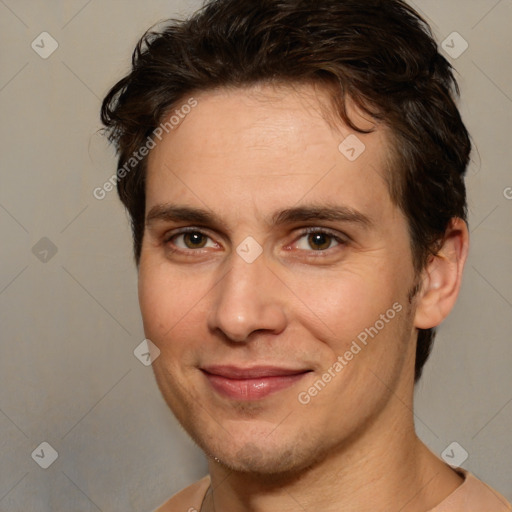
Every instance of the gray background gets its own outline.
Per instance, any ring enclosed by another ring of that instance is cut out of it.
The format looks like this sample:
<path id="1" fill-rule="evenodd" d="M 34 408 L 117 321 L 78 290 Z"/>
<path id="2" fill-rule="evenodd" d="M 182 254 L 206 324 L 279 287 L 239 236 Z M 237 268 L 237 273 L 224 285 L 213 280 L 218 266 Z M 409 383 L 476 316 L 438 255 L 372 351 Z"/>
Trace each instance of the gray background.
<path id="1" fill-rule="evenodd" d="M 200 5 L 200 1 L 182 0 L 123 1 L 78 0 L 54 1 L 0 0 L 0 101 L 1 115 L 0 260 L 1 377 L 0 398 L 0 511 L 150 511 L 183 486 L 206 474 L 204 458 L 177 424 L 157 390 L 150 367 L 144 366 L 132 353 L 144 338 L 137 301 L 136 281 L 127 219 L 113 191 L 100 202 L 91 193 L 115 172 L 116 162 L 113 151 L 98 133 L 100 99 L 128 69 L 132 50 L 141 34 L 156 21 L 188 13 Z M 440 43 L 456 30 L 470 46 L 459 58 L 448 57 L 458 70 L 463 97 L 461 109 L 476 146 L 467 180 L 470 210 L 471 250 L 458 305 L 440 330 L 433 355 L 417 390 L 416 417 L 419 434 L 438 455 L 455 440 L 470 454 L 463 466 L 512 499 L 511 459 L 512 455 L 512 344 L 510 338 L 512 311 L 512 141 L 509 133 L 512 116 L 512 0 L 417 0 L 414 4 L 430 21 Z M 30 45 L 46 30 L 60 45 L 48 59 L 41 58 Z M 45 441 L 58 452 L 58 458 L 44 470 L 31 455 Z M 462 48 L 460 39 L 447 38 L 452 53 Z"/>

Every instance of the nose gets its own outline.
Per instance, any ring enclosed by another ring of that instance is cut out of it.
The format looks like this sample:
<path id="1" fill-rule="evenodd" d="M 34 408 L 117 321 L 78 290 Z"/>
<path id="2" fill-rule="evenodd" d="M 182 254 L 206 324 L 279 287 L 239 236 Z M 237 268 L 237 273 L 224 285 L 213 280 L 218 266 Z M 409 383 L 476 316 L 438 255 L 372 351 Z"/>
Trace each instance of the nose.
<path id="1" fill-rule="evenodd" d="M 212 332 L 219 330 L 232 342 L 246 342 L 250 340 L 251 334 L 257 331 L 266 331 L 273 334 L 278 334 L 283 331 L 286 325 L 285 300 L 285 286 L 267 265 L 263 253 L 254 262 L 248 263 L 234 251 L 229 260 L 228 267 L 224 276 L 212 292 L 212 306 L 208 319 L 208 325 Z"/>

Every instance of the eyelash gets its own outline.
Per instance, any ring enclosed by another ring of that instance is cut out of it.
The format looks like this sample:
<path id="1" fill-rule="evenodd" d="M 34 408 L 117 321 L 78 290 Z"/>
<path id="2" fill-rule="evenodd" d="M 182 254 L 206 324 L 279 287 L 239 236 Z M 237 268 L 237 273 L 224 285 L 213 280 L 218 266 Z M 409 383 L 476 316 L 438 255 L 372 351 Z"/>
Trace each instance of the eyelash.
<path id="1" fill-rule="evenodd" d="M 323 250 L 313 250 L 309 251 L 302 249 L 299 250 L 314 253 L 317 255 L 311 257 L 316 258 L 325 256 L 334 248 L 346 245 L 348 241 L 348 237 L 343 237 L 327 229 L 323 228 L 311 227 L 313 228 L 307 228 L 298 234 L 297 241 L 305 236 L 313 234 L 323 234 L 328 236 L 340 245 Z M 192 253 L 197 253 L 202 251 L 202 248 L 196 249 L 189 249 L 185 250 L 178 248 L 171 243 L 173 239 L 185 234 L 192 233 L 200 234 L 211 239 L 210 235 L 197 228 L 192 227 L 188 228 L 184 228 L 165 237 L 164 242 L 167 245 L 172 244 L 173 248 L 172 247 L 171 252 L 180 254 L 185 256 L 194 257 Z"/>

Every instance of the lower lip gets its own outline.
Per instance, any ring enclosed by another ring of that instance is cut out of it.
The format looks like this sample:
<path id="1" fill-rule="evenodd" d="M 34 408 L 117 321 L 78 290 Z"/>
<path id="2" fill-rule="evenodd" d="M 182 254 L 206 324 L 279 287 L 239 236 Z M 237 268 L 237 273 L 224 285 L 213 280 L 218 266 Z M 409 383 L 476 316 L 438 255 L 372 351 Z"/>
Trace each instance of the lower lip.
<path id="1" fill-rule="evenodd" d="M 282 376 L 261 377 L 249 379 L 231 379 L 224 377 L 203 372 L 211 385 L 218 393 L 226 397 L 237 400 L 248 401 L 256 400 L 264 398 L 272 394 L 285 389 L 293 385 L 303 378 L 308 372 L 298 374 Z"/>

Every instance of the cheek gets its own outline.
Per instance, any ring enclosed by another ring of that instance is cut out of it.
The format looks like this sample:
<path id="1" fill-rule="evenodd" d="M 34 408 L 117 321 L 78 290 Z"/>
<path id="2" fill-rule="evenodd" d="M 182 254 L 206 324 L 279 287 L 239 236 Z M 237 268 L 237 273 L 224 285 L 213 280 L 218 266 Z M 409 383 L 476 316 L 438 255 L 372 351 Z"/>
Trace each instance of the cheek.
<path id="1" fill-rule="evenodd" d="M 363 268 L 342 271 L 338 273 L 320 273 L 316 276 L 306 275 L 296 275 L 290 285 L 295 294 L 303 303 L 304 314 L 302 320 L 306 329 L 314 332 L 317 338 L 328 340 L 328 345 L 338 353 L 343 353 L 348 345 L 362 332 L 376 323 L 379 319 L 381 314 L 385 314 L 399 298 L 398 290 L 390 285 L 390 280 L 379 269 Z"/>
<path id="2" fill-rule="evenodd" d="M 167 273 L 163 271 L 162 266 L 155 265 L 151 265 L 146 261 L 141 261 L 139 273 L 138 287 L 139 303 L 144 325 L 146 336 L 159 346 L 165 336 L 179 320 L 181 311 L 184 306 L 184 301 L 179 298 L 184 294 L 182 289 Z"/>
<path id="3" fill-rule="evenodd" d="M 143 320 L 145 332 L 146 336 L 154 342 L 158 340 L 159 336 L 154 335 L 164 328 L 162 313 L 164 310 L 173 311 L 174 309 L 169 302 L 173 296 L 168 291 L 165 281 L 159 278 L 158 268 L 149 265 L 146 260 L 141 260 L 138 279 L 138 292 L 139 304 Z"/>
<path id="4" fill-rule="evenodd" d="M 139 268 L 138 289 L 139 303 L 143 321 L 145 334 L 151 340 L 163 351 L 179 351 L 181 345 L 180 340 L 187 340 L 188 347 L 190 347 L 190 340 L 197 339 L 197 330 L 204 326 L 204 310 L 209 288 L 207 279 L 194 279 L 193 275 L 171 268 L 164 263 L 151 264 L 150 259 L 142 260 Z"/>

